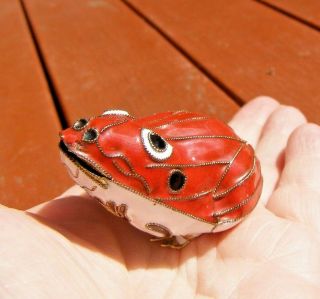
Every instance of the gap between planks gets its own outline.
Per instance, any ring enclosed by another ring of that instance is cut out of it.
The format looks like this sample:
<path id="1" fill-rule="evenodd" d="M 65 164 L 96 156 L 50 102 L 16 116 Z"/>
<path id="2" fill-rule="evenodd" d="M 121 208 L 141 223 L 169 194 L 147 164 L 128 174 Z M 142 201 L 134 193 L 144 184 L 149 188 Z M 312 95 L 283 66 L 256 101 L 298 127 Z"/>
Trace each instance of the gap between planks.
<path id="1" fill-rule="evenodd" d="M 61 125 L 62 129 L 66 129 L 69 125 L 66 119 L 65 114 L 63 110 L 63 108 L 59 100 L 59 98 L 56 92 L 53 81 L 48 70 L 45 59 L 42 53 L 40 45 L 38 41 L 29 16 L 25 5 L 23 0 L 19 0 L 26 22 L 27 27 L 30 33 L 31 38 L 33 42 L 37 55 L 47 83 L 49 91 L 53 100 L 54 105 Z"/>
<path id="2" fill-rule="evenodd" d="M 153 29 L 163 38 L 174 48 L 187 60 L 198 70 L 205 76 L 215 85 L 221 90 L 239 106 L 244 106 L 245 101 L 242 99 L 221 81 L 208 71 L 206 67 L 201 64 L 197 59 L 192 56 L 182 47 L 163 31 L 160 27 L 144 14 L 140 10 L 127 0 L 121 0 L 129 9 L 139 17 L 148 25 Z"/>
<path id="3" fill-rule="evenodd" d="M 314 30 L 319 31 L 320 31 L 320 27 L 317 25 L 294 14 L 284 9 L 279 7 L 274 4 L 267 2 L 264 0 L 253 0 L 256 2 L 266 7 L 283 15 L 300 23 Z"/>

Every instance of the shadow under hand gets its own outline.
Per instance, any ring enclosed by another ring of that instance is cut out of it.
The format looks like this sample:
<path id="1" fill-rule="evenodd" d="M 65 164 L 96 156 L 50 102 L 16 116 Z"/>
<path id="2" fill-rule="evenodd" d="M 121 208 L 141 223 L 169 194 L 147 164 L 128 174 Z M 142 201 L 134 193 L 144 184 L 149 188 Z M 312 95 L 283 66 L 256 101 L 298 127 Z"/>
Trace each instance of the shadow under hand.
<path id="1" fill-rule="evenodd" d="M 87 196 L 70 196 L 54 200 L 48 203 L 35 213 L 28 213 L 35 219 L 45 225 L 57 231 L 63 235 L 71 242 L 87 248 L 92 251 L 97 251 L 121 263 L 124 263 L 128 270 L 147 267 L 150 268 L 170 268 L 175 267 L 196 255 L 203 255 L 208 250 L 213 249 L 215 241 L 213 236 L 209 236 L 199 237 L 183 249 L 179 250 L 168 248 L 162 248 L 159 243 L 149 241 L 151 236 L 133 227 L 124 219 L 115 217 L 108 212 L 95 200 Z"/>

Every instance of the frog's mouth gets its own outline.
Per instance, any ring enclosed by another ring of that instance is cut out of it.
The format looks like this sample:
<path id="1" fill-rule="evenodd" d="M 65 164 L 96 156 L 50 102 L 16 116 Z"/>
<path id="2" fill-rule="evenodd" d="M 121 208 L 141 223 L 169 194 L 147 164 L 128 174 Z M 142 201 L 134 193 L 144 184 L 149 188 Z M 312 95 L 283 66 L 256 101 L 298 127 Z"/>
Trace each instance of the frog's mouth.
<path id="1" fill-rule="evenodd" d="M 102 187 L 107 189 L 108 185 L 108 181 L 112 180 L 111 176 L 98 169 L 91 164 L 89 160 L 84 158 L 85 157 L 80 157 L 74 153 L 70 151 L 63 141 L 60 141 L 59 146 L 59 147 L 61 151 L 79 170 L 85 174 L 91 179 Z"/>

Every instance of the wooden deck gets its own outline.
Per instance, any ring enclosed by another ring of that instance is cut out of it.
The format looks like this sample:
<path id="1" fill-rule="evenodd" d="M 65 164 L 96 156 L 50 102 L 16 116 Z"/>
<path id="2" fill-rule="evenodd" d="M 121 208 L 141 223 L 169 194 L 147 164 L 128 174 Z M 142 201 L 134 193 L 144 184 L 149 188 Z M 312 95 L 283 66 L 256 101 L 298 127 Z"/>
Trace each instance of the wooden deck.
<path id="1" fill-rule="evenodd" d="M 261 94 L 274 97 L 283 103 L 296 106 L 302 110 L 312 122 L 320 122 L 320 0 L 270 0 L 266 1 L 196 0 L 79 0 L 75 1 L 3 0 L 0 5 L 0 97 L 4 110 L 0 131 L 2 138 L 0 157 L 0 203 L 12 207 L 24 209 L 54 197 L 72 184 L 59 162 L 57 146 L 59 129 L 68 126 L 77 118 L 100 113 L 109 108 L 125 109 L 138 116 L 160 111 L 185 109 L 208 113 L 227 121 L 242 104 Z"/>

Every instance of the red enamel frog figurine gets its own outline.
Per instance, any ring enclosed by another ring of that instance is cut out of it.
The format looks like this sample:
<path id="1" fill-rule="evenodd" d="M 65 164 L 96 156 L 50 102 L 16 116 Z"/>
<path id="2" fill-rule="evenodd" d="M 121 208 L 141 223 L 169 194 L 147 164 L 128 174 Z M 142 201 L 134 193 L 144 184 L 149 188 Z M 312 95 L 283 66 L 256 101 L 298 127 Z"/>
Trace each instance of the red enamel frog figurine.
<path id="1" fill-rule="evenodd" d="M 230 228 L 237 224 L 255 208 L 261 193 L 262 181 L 259 161 L 255 156 L 253 148 L 245 141 L 238 137 L 229 126 L 211 117 L 184 111 L 159 113 L 146 117 L 136 119 L 123 110 L 109 110 L 96 117 L 79 119 L 72 127 L 61 132 L 60 152 L 62 160 L 74 181 L 82 187 L 92 196 L 98 199 L 105 208 L 117 216 L 125 218 L 135 227 L 154 236 L 153 240 L 161 241 L 162 246 L 180 248 L 189 243 L 191 239 L 204 233 L 219 232 Z"/>

